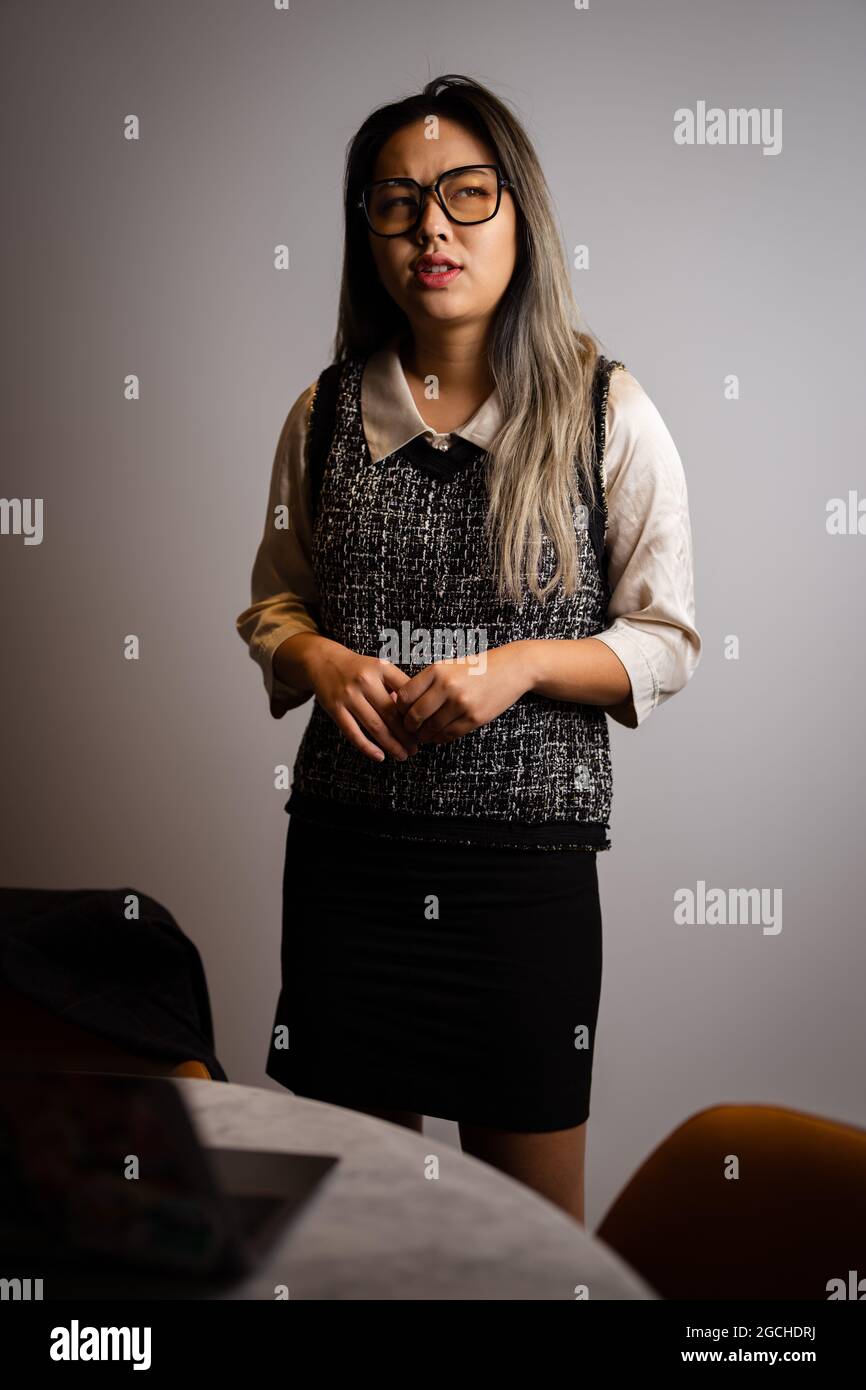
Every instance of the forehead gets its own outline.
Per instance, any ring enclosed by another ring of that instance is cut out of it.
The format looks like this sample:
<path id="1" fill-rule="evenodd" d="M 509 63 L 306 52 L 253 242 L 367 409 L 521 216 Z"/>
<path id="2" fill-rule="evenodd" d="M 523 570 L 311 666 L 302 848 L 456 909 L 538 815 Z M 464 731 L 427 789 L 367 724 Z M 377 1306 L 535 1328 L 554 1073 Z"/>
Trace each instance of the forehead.
<path id="1" fill-rule="evenodd" d="M 423 121 L 418 121 L 394 133 L 379 152 L 371 176 L 373 180 L 403 177 L 412 177 L 422 183 L 429 183 L 444 170 L 466 164 L 496 162 L 495 152 L 487 143 L 470 130 L 448 118 L 439 117 L 437 126 L 432 127 Z M 433 128 L 438 138 L 427 138 L 427 132 Z"/>

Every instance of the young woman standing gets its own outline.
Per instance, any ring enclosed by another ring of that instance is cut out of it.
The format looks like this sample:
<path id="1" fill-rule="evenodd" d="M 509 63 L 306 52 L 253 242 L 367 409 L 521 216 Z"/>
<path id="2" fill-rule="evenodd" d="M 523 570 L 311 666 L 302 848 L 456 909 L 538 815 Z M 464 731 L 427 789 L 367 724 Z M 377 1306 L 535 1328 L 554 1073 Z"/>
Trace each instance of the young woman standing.
<path id="1" fill-rule="evenodd" d="M 694 611 L 690 520 L 682 464 L 662 419 L 636 379 L 577 327 L 569 277 L 539 162 L 519 122 L 489 90 L 454 74 L 370 115 L 349 145 L 345 184 L 345 262 L 334 364 L 292 404 L 274 459 L 265 530 L 253 568 L 252 602 L 235 622 L 262 670 L 273 717 L 316 696 L 294 767 L 283 883 L 282 983 L 267 1071 L 290 1089 L 421 1129 L 424 1114 L 456 1119 L 463 1148 L 523 1181 L 583 1221 L 585 1139 L 600 993 L 602 950 L 596 854 L 607 849 L 612 787 L 607 716 L 633 728 L 688 681 L 701 655 Z"/>

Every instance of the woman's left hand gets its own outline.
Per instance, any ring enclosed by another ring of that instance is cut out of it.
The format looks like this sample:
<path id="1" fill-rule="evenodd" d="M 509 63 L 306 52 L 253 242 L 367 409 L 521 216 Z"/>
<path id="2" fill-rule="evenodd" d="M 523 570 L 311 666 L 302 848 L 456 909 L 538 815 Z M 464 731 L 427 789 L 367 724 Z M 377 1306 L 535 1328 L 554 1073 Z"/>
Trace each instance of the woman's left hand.
<path id="1" fill-rule="evenodd" d="M 494 719 L 532 687 L 532 672 L 529 659 L 530 644 L 517 641 L 467 657 L 441 660 L 428 665 L 391 696 L 403 717 L 406 728 L 415 733 L 419 742 L 440 743 L 450 741 Z"/>

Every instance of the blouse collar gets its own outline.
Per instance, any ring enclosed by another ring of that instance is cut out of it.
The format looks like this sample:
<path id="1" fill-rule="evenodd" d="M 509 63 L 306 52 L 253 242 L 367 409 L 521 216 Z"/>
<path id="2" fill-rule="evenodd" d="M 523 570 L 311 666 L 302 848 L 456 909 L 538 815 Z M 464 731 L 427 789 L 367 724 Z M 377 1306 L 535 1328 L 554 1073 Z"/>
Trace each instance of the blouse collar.
<path id="1" fill-rule="evenodd" d="M 361 410 L 363 427 L 373 462 L 378 462 L 420 435 L 427 435 L 431 441 L 447 439 L 456 435 L 487 450 L 501 425 L 502 411 L 498 390 L 494 390 L 464 425 L 446 435 L 437 432 L 426 423 L 419 412 L 404 374 L 398 351 L 400 336 L 398 332 L 385 345 L 370 356 L 364 367 L 361 386 Z"/>

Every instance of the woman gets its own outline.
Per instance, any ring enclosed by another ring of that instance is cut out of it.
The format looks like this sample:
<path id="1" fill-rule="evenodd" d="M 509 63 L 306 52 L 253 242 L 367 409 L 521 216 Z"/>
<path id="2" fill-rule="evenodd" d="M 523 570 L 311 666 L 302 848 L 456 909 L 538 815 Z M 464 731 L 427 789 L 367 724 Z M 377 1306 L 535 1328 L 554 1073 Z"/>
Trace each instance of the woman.
<path id="1" fill-rule="evenodd" d="M 316 696 L 294 767 L 284 875 L 282 982 L 267 1073 L 292 1089 L 420 1129 L 424 1113 L 456 1119 L 463 1148 L 520 1179 L 584 1221 L 584 1148 L 603 959 L 596 854 L 607 849 L 612 790 L 607 715 L 631 728 L 687 682 L 697 663 L 702 642 L 694 627 L 691 538 L 684 473 L 672 439 L 639 382 L 573 323 L 575 306 L 542 172 L 521 124 L 491 92 L 466 78 L 450 75 L 369 116 L 349 146 L 345 183 L 345 261 L 334 365 L 291 406 L 275 456 L 265 530 L 252 572 L 252 602 L 236 623 L 261 668 L 274 718 Z"/>

